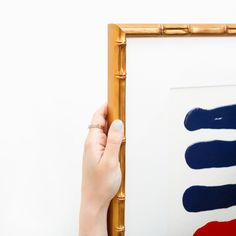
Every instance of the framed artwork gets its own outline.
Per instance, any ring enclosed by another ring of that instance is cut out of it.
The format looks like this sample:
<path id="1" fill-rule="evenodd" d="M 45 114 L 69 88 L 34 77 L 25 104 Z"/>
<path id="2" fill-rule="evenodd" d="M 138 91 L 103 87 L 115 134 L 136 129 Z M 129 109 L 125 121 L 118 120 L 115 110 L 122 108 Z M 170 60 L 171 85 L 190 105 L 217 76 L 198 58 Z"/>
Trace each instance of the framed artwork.
<path id="1" fill-rule="evenodd" d="M 236 54 L 236 24 L 108 24 L 108 126 L 115 119 L 122 119 L 125 125 L 125 134 L 120 151 L 120 160 L 122 175 L 121 187 L 111 203 L 108 214 L 108 236 L 139 236 L 143 235 L 160 236 L 185 236 L 236 235 L 236 103 L 236 87 L 234 58 Z M 136 52 L 138 43 L 134 43 L 127 56 L 128 45 L 139 39 L 149 47 L 140 47 L 139 55 L 132 56 L 132 52 Z M 126 72 L 130 65 L 130 74 Z"/>

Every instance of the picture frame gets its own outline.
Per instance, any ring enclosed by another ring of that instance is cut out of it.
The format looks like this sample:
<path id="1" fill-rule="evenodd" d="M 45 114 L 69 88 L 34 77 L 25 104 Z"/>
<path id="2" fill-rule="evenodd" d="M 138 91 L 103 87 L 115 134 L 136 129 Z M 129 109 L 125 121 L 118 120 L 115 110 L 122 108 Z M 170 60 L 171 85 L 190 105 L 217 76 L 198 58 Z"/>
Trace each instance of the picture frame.
<path id="1" fill-rule="evenodd" d="M 121 119 L 124 123 L 126 131 L 126 80 L 127 76 L 126 69 L 126 59 L 127 37 L 187 37 L 200 36 L 205 37 L 236 36 L 236 24 L 109 24 L 108 27 L 108 127 L 114 119 Z M 122 176 L 122 180 L 120 188 L 118 192 L 111 202 L 108 214 L 108 236 L 121 236 L 125 235 L 125 168 L 126 170 L 125 161 L 126 135 L 122 142 L 119 156 Z"/>

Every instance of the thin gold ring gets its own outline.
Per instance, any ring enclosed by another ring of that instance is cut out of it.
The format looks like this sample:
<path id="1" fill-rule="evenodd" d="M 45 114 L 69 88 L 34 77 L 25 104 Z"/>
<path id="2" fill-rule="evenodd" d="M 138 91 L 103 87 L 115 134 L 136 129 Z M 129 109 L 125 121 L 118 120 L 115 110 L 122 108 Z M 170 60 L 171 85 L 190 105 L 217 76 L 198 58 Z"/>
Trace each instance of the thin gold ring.
<path id="1" fill-rule="evenodd" d="M 93 128 L 104 129 L 104 126 L 103 126 L 99 124 L 90 124 L 88 127 L 89 129 Z"/>

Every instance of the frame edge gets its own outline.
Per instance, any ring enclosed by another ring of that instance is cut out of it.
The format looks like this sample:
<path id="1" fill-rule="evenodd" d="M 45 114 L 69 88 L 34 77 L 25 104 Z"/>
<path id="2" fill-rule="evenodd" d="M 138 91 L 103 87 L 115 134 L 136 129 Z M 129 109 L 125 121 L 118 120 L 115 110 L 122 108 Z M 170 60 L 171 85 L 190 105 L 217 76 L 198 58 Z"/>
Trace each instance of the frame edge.
<path id="1" fill-rule="evenodd" d="M 124 125 L 124 137 L 126 129 L 125 118 L 126 76 L 126 34 L 118 25 L 114 24 L 109 24 L 108 27 L 108 128 L 114 119 L 119 119 L 123 121 Z M 121 169 L 122 178 L 120 187 L 118 192 L 111 202 L 109 207 L 108 214 L 108 236 L 124 236 L 125 232 L 125 169 L 125 145 L 126 139 L 124 138 L 120 150 L 119 157 Z"/>

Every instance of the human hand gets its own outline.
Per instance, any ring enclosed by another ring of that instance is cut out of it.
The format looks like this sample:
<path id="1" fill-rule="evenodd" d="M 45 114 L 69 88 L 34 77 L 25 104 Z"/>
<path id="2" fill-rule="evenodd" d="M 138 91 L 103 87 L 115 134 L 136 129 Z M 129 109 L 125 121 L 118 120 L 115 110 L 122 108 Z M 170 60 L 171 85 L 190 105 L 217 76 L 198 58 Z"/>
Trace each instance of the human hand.
<path id="1" fill-rule="evenodd" d="M 86 139 L 84 147 L 83 164 L 82 187 L 81 205 L 80 214 L 80 236 L 88 236 L 90 235 L 103 236 L 107 235 L 106 222 L 107 211 L 111 200 L 115 195 L 117 193 L 121 183 L 121 173 L 119 159 L 119 152 L 124 133 L 124 129 L 122 121 L 118 120 L 113 121 L 109 130 L 108 135 L 106 135 L 107 127 L 107 122 L 106 118 L 107 114 L 107 105 L 103 105 L 99 110 L 94 113 L 91 124 L 98 124 L 104 127 L 104 130 L 99 128 L 91 128 Z"/>

